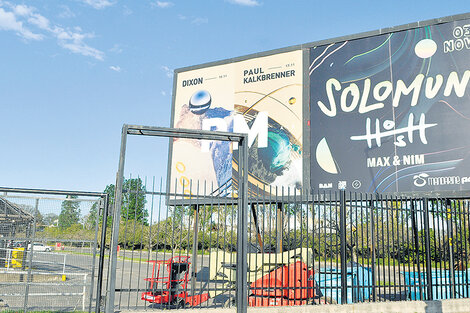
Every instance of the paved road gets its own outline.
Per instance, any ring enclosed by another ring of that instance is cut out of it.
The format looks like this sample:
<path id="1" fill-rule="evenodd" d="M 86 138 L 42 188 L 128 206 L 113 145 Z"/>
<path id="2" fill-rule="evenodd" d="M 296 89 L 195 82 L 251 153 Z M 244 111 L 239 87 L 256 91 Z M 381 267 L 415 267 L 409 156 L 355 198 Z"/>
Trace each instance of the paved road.
<path id="1" fill-rule="evenodd" d="M 90 255 L 70 254 L 70 251 L 61 251 L 44 253 L 34 251 L 32 266 L 33 279 L 27 288 L 26 283 L 28 271 L 21 271 L 21 269 L 4 269 L 0 283 L 0 298 L 13 310 L 24 308 L 26 289 L 29 288 L 27 300 L 29 310 L 87 310 L 92 281 L 93 257 Z M 89 253 L 90 249 L 83 250 L 73 249 L 79 253 Z M 65 274 L 65 281 L 62 280 L 62 274 Z M 26 260 L 29 260 L 29 255 L 26 255 Z M 97 273 L 95 265 L 95 275 Z"/>
<path id="2" fill-rule="evenodd" d="M 85 286 L 86 290 L 85 303 L 87 309 L 89 299 L 93 259 L 91 255 L 75 254 L 91 252 L 87 249 L 70 252 L 65 250 L 51 253 L 37 253 L 34 258 L 33 267 L 34 271 L 60 273 L 64 272 L 64 259 L 67 279 L 64 283 L 60 280 L 46 282 L 39 284 L 35 282 L 30 286 L 28 304 L 28 309 L 39 310 L 82 310 L 83 296 L 54 296 L 45 294 L 57 293 L 82 293 Z M 121 250 L 117 266 L 116 278 L 116 288 L 121 291 L 116 292 L 116 308 L 121 310 L 134 309 L 143 309 L 156 307 L 141 299 L 141 293 L 148 288 L 144 279 L 151 276 L 152 264 L 147 262 L 149 256 L 147 251 L 139 251 Z M 402 285 L 401 287 L 389 286 L 380 286 L 376 288 L 377 300 L 403 300 L 405 296 L 404 276 L 400 273 L 414 268 L 402 267 L 376 266 L 376 283 L 387 282 L 387 285 Z M 209 281 L 209 255 L 198 256 L 197 263 L 197 275 L 195 280 L 196 294 L 207 292 L 209 288 L 223 289 L 223 283 Z M 26 289 L 25 284 L 0 283 L 0 294 L 14 294 L 18 296 L 0 296 L 12 309 L 22 309 L 24 302 L 24 296 Z M 225 294 L 205 302 L 200 306 L 207 307 L 221 306 L 229 297 Z M 158 253 L 157 259 L 162 260 L 170 258 L 172 253 Z M 325 267 L 325 263 L 315 263 L 315 268 Z M 96 257 L 95 276 L 97 273 L 98 256 Z M 155 252 L 153 252 L 149 259 L 155 259 Z M 107 268 L 109 260 L 105 258 L 105 268 Z M 190 284 L 187 289 L 190 291 Z M 105 276 L 105 280 L 110 278 Z"/>

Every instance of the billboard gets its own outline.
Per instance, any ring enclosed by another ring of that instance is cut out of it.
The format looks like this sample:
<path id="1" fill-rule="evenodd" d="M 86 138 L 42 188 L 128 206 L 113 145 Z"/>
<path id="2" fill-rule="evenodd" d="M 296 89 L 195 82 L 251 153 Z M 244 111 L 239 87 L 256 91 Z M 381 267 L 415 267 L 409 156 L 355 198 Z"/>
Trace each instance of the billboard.
<path id="1" fill-rule="evenodd" d="M 303 79 L 302 50 L 298 50 L 223 64 L 179 71 L 176 72 L 175 81 L 172 127 L 180 128 L 225 131 L 248 134 L 249 152 L 249 182 L 252 186 L 268 192 L 274 186 L 300 187 L 302 183 L 303 115 L 302 116 Z M 172 141 L 170 164 L 170 190 L 179 190 L 183 187 L 184 193 L 199 193 L 204 192 L 201 187 L 196 192 L 196 182 L 207 184 L 205 194 L 229 192 L 237 184 L 238 156 L 238 146 L 227 142 L 216 142 L 180 139 Z"/>
<path id="2" fill-rule="evenodd" d="M 328 190 L 342 189 L 365 192 L 390 192 L 464 190 L 470 189 L 470 101 L 470 19 L 465 19 L 368 37 L 317 46 L 310 48 L 310 115 L 311 125 L 310 142 L 311 164 L 311 187 Z"/>

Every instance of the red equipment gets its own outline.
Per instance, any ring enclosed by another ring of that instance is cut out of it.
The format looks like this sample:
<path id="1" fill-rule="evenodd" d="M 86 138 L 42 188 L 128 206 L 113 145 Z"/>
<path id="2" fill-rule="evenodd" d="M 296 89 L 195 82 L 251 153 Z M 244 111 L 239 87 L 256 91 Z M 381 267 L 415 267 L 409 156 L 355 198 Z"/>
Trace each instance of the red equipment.
<path id="1" fill-rule="evenodd" d="M 248 300 L 249 306 L 259 307 L 260 306 L 284 306 L 301 305 L 315 303 L 326 303 L 325 299 L 320 296 L 315 283 L 313 269 L 308 269 L 307 265 L 300 261 L 283 266 L 271 272 L 257 280 L 250 285 L 252 292 Z"/>
<path id="2" fill-rule="evenodd" d="M 192 306 L 197 305 L 209 299 L 209 293 L 192 296 L 188 296 L 187 290 L 188 286 L 189 267 L 190 267 L 189 257 L 185 256 L 177 256 L 166 260 L 148 261 L 149 263 L 153 263 L 152 276 L 151 278 L 144 278 L 149 284 L 149 292 L 142 292 L 141 299 L 152 303 L 177 305 L 178 308 L 188 304 Z M 161 265 L 166 265 L 166 277 L 164 272 L 165 270 Z"/>
<path id="3" fill-rule="evenodd" d="M 308 269 L 307 265 L 300 261 L 277 268 L 250 284 L 251 293 L 248 299 L 249 306 L 259 307 L 270 306 L 286 306 L 310 304 L 317 304 L 329 302 L 320 293 L 315 283 L 313 269 Z M 187 304 L 193 306 L 197 305 L 208 300 L 210 296 L 208 293 L 193 296 L 189 296 L 187 291 L 188 287 L 188 280 L 190 264 L 188 256 L 177 256 L 167 260 L 153 261 L 147 261 L 153 264 L 152 277 L 144 279 L 149 283 L 149 291 L 142 293 L 141 299 L 153 303 L 174 305 L 177 307 L 182 307 Z M 164 275 L 165 270 L 161 265 L 166 265 L 166 272 L 167 276 Z"/>

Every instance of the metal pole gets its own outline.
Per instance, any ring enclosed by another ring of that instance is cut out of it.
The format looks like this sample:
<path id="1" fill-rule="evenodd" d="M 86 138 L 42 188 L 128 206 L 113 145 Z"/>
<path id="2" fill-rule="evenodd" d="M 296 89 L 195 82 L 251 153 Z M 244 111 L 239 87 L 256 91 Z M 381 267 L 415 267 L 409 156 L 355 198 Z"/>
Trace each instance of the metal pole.
<path id="1" fill-rule="evenodd" d="M 423 301 L 423 293 L 422 295 L 423 289 L 420 270 L 419 249 L 419 237 L 417 224 L 416 219 L 416 214 L 415 201 L 413 198 L 411 201 L 411 217 L 413 236 L 414 243 L 416 256 L 417 258 L 418 280 L 419 292 L 419 299 Z"/>
<path id="2" fill-rule="evenodd" d="M 86 290 L 86 286 L 87 274 L 84 275 L 83 284 L 83 288 L 82 305 L 82 311 L 85 311 L 85 306 Z"/>
<path id="3" fill-rule="evenodd" d="M 277 202 L 276 226 L 276 251 L 277 253 L 281 253 L 283 252 L 282 243 L 283 217 L 282 206 L 282 202 Z"/>
<path id="4" fill-rule="evenodd" d="M 429 220 L 429 216 L 428 199 L 424 197 L 423 201 L 424 211 L 424 222 L 425 242 L 426 268 L 427 290 L 427 296 L 428 294 L 427 300 L 433 300 L 432 287 L 432 283 L 431 262 L 430 239 Z"/>
<path id="5" fill-rule="evenodd" d="M 247 137 L 245 137 L 239 141 L 239 188 L 238 211 L 237 236 L 237 291 L 236 295 L 237 303 L 237 313 L 247 313 L 248 300 L 247 269 L 247 256 L 248 234 L 247 223 L 248 225 L 248 171 L 248 146 Z"/>
<path id="6" fill-rule="evenodd" d="M 256 233 L 257 233 L 257 237 L 258 243 L 260 247 L 261 251 L 263 251 L 263 241 L 260 233 L 260 229 L 259 227 L 255 203 L 252 203 L 251 206 L 251 210 L 253 218 L 253 221 Z"/>
<path id="7" fill-rule="evenodd" d="M 95 312 L 100 313 L 101 307 L 101 303 L 102 285 L 103 281 L 104 263 L 106 240 L 107 225 L 108 209 L 109 204 L 108 201 L 108 195 L 106 194 L 104 198 L 104 210 L 102 214 L 103 218 L 102 219 L 101 242 L 100 247 L 100 252 L 98 272 L 98 278 L 96 296 L 96 303 Z"/>
<path id="8" fill-rule="evenodd" d="M 36 216 L 38 216 L 38 212 L 39 200 L 37 197 L 35 205 L 35 212 L 33 216 L 32 239 L 31 241 L 30 239 L 29 263 L 28 272 L 26 282 L 25 294 L 24 303 L 24 312 L 28 312 L 27 311 L 28 300 L 30 283 L 32 280 L 32 266 L 34 246 L 34 241 L 36 230 Z M 25 250 L 26 251 L 28 246 L 29 245 L 26 245 Z"/>
<path id="9" fill-rule="evenodd" d="M 94 240 L 93 249 L 92 249 L 90 244 L 90 251 L 93 255 L 92 260 L 92 266 L 91 279 L 89 297 L 89 305 L 88 312 L 91 313 L 93 299 L 94 285 L 95 273 L 96 253 L 98 236 L 99 226 L 99 217 L 103 207 L 104 207 L 103 199 L 102 198 L 97 202 L 94 203 L 98 203 L 98 208 L 97 213 L 95 219 L 95 235 Z M 82 246 L 83 248 L 83 244 L 82 242 Z"/>
<path id="10" fill-rule="evenodd" d="M 341 252 L 340 258 L 341 256 L 341 304 L 347 304 L 347 267 L 346 244 L 346 191 L 341 189 L 340 194 L 340 234 L 341 242 L 340 246 Z"/>
<path id="11" fill-rule="evenodd" d="M 107 313 L 113 313 L 114 311 L 115 288 L 116 284 L 117 255 L 118 240 L 122 202 L 122 194 L 124 169 L 126 149 L 127 139 L 127 132 L 128 126 L 124 125 L 122 128 L 119 166 L 116 179 L 115 196 L 114 210 L 113 215 L 113 221 L 112 242 L 111 247 L 110 270 L 108 289 L 109 293 L 107 297 L 106 310 Z"/>
<path id="12" fill-rule="evenodd" d="M 453 245 L 453 238 L 452 217 L 452 208 L 450 199 L 446 199 L 446 207 L 447 227 L 448 236 L 449 250 L 449 266 L 450 280 L 450 284 L 451 298 L 455 298 L 455 279 L 454 266 Z"/>
<path id="13" fill-rule="evenodd" d="M 191 274 L 191 293 L 193 297 L 196 295 L 196 281 L 197 263 L 197 259 L 198 239 L 198 235 L 199 211 L 199 207 L 197 204 L 193 206 L 194 214 L 193 236 L 192 257 L 193 261 L 192 264 L 193 264 Z"/>
<path id="14" fill-rule="evenodd" d="M 371 199 L 370 204 L 370 224 L 371 232 L 370 230 L 371 238 L 371 256 L 372 278 L 372 294 L 373 300 L 375 303 L 377 298 L 376 281 L 376 275 L 375 260 L 376 262 L 375 255 L 376 246 L 375 233 L 374 211 L 373 201 Z"/>

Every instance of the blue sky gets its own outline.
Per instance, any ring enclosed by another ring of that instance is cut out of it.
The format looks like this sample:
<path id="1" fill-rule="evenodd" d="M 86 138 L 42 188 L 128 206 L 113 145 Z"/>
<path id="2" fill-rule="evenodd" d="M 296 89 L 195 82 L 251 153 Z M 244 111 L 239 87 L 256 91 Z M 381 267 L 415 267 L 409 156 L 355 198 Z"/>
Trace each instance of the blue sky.
<path id="1" fill-rule="evenodd" d="M 469 0 L 437 1 L 353 1 L 201 0 L 171 1 L 139 0 L 128 1 L 110 0 L 56 0 L 10 1 L 0 0 L 0 132 L 2 147 L 0 154 L 0 186 L 16 187 L 102 191 L 107 184 L 114 183 L 118 162 L 121 126 L 125 123 L 169 127 L 173 73 L 173 69 L 304 43 L 430 19 L 470 12 Z M 167 141 L 148 138 L 130 138 L 126 170 L 126 176 L 166 176 Z"/>

